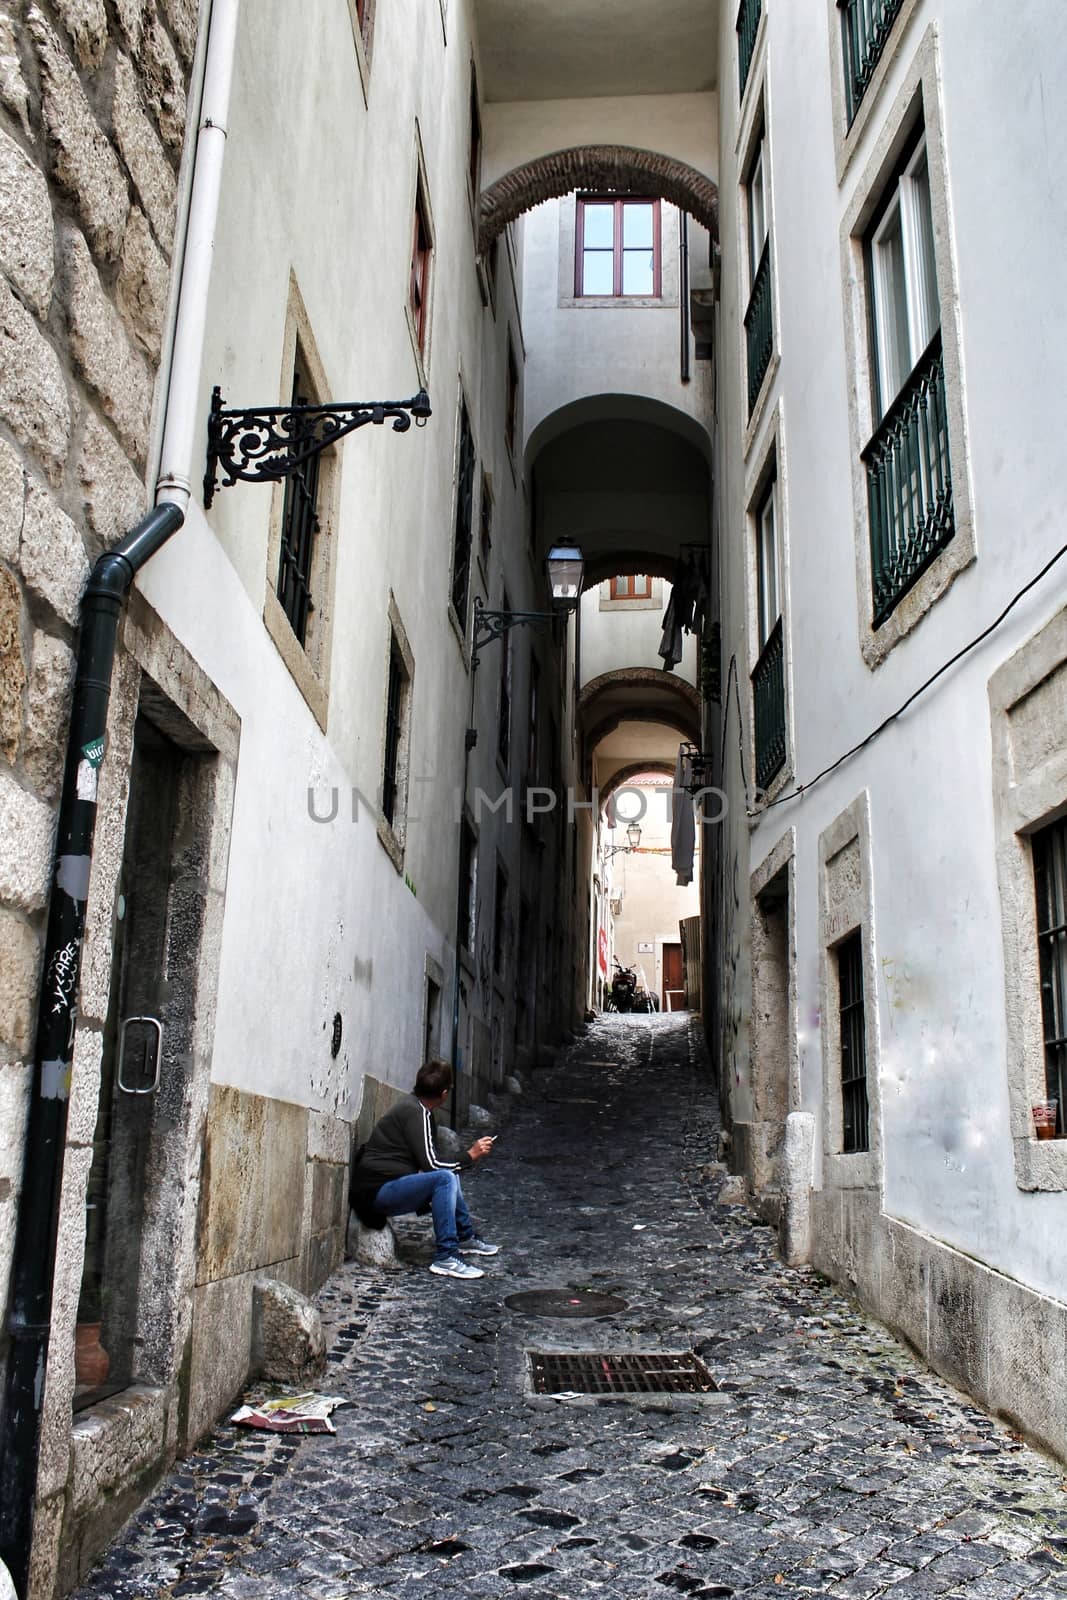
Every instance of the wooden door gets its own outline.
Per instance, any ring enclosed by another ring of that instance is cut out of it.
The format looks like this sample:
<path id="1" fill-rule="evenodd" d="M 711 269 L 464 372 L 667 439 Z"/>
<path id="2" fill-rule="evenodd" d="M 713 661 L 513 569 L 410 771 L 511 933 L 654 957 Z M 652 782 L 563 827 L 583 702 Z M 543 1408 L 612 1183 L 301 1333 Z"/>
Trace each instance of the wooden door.
<path id="1" fill-rule="evenodd" d="M 664 1011 L 685 1009 L 686 1004 L 685 983 L 685 971 L 681 943 L 664 943 L 662 950 L 662 980 L 661 1009 Z"/>

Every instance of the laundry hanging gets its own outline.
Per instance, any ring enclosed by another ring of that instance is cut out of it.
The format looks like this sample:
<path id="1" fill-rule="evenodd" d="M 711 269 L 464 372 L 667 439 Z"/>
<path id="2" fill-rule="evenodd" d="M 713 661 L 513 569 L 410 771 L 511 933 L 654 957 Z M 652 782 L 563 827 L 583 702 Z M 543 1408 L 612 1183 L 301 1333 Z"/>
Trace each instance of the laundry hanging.
<path id="1" fill-rule="evenodd" d="M 692 766 L 686 745 L 679 746 L 673 785 L 671 835 L 672 865 L 678 886 L 687 886 L 692 882 L 695 846 L 695 813 L 690 788 L 693 781 Z"/>
<path id="2" fill-rule="evenodd" d="M 697 633 L 703 626 L 708 609 L 709 593 L 706 559 L 702 554 L 698 564 L 691 553 L 677 566 L 669 600 L 663 619 L 663 632 L 657 652 L 663 661 L 664 670 L 671 671 L 682 659 L 685 633 Z"/>

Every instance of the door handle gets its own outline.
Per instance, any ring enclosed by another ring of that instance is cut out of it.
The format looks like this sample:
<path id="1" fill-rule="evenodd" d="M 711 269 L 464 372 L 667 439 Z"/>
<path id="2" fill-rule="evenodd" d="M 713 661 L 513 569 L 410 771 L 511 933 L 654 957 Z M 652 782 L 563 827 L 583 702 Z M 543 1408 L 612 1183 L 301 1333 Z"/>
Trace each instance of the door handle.
<path id="1" fill-rule="evenodd" d="M 149 1016 L 130 1016 L 121 1023 L 116 1085 L 122 1093 L 133 1095 L 143 1095 L 155 1093 L 159 1085 L 161 1066 L 163 1029 L 162 1024 L 157 1018 Z M 154 1072 L 152 1083 L 145 1087 L 133 1087 L 124 1082 L 123 1073 L 125 1061 L 128 1028 L 140 1023 L 156 1030 Z"/>

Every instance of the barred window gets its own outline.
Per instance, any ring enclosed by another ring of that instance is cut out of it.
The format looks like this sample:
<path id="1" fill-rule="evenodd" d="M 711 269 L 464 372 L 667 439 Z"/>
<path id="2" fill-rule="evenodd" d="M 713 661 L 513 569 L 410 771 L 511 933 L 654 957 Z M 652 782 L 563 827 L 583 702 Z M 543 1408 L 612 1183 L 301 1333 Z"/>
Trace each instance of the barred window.
<path id="1" fill-rule="evenodd" d="M 845 1153 L 857 1153 L 869 1150 L 869 1109 L 867 1084 L 862 936 L 857 930 L 837 947 L 843 1135 L 842 1148 Z"/>
<path id="2" fill-rule="evenodd" d="M 391 642 L 387 694 L 385 744 L 383 768 L 382 813 L 392 826 L 395 817 L 398 787 L 398 763 L 402 725 L 403 700 L 405 685 L 404 665 L 394 636 Z"/>
<path id="3" fill-rule="evenodd" d="M 285 480 L 277 590 L 278 599 L 297 639 L 302 646 L 306 644 L 309 620 L 315 604 L 311 586 L 316 541 L 320 532 L 318 503 L 321 454 L 315 452 L 303 462 Z M 304 355 L 298 341 L 294 366 L 292 401 L 294 407 L 316 403 L 317 397 L 314 392 Z M 293 450 L 298 450 L 305 431 L 298 428 L 293 437 Z M 314 423 L 308 423 L 306 433 L 314 434 Z"/>
<path id="4" fill-rule="evenodd" d="M 475 445 L 466 401 L 460 397 L 459 449 L 451 599 L 454 610 L 462 625 L 466 626 L 469 592 L 475 468 Z"/>
<path id="5" fill-rule="evenodd" d="M 1067 819 L 1062 819 L 1034 834 L 1032 842 L 1037 908 L 1037 931 L 1045 1056 L 1045 1077 L 1047 1097 L 1057 1100 L 1056 1138 L 1067 1137 L 1065 1118 L 1065 1098 L 1067 1094 Z"/>

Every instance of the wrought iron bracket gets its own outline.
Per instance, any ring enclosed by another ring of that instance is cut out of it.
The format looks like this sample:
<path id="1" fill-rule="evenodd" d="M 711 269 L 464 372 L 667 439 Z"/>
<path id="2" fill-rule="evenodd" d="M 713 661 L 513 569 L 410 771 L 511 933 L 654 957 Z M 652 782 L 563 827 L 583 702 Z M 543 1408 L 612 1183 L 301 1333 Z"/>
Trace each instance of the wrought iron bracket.
<path id="1" fill-rule="evenodd" d="M 313 456 L 366 424 L 382 425 L 388 417 L 393 419 L 393 431 L 408 431 L 413 420 L 422 427 L 432 414 L 428 394 L 424 389 L 407 401 L 311 404 L 233 409 L 224 407 L 219 386 L 214 386 L 208 422 L 207 456 L 203 500 L 205 508 L 210 508 L 217 488 L 234 485 L 238 480 L 253 482 L 284 480 Z"/>
<path id="2" fill-rule="evenodd" d="M 526 625 L 538 628 L 550 627 L 554 622 L 557 614 L 552 612 L 496 610 L 486 609 L 476 597 L 474 604 L 474 620 L 472 634 L 472 651 L 471 660 L 473 669 L 478 666 L 480 652 L 486 645 L 504 636 L 513 626 Z"/>

